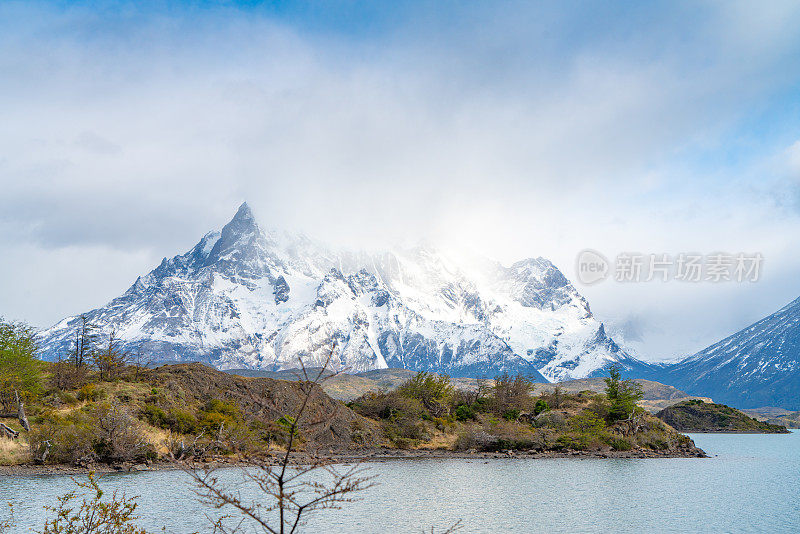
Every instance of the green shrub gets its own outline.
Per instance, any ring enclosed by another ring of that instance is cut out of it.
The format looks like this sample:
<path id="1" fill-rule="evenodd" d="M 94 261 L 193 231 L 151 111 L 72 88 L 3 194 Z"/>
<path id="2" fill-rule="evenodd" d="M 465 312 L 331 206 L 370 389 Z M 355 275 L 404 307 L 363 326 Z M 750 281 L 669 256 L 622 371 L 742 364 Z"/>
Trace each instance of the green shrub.
<path id="1" fill-rule="evenodd" d="M 669 443 L 665 440 L 661 438 L 655 437 L 645 444 L 650 448 L 654 450 L 665 450 L 669 448 Z"/>
<path id="2" fill-rule="evenodd" d="M 93 383 L 88 383 L 83 386 L 78 392 L 77 396 L 78 400 L 83 401 L 94 402 L 103 399 L 105 396 L 105 391 L 97 387 L 97 385 Z"/>
<path id="3" fill-rule="evenodd" d="M 548 404 L 543 398 L 539 398 L 536 402 L 534 409 L 534 414 L 537 415 L 550 410 L 550 408 Z"/>
<path id="4" fill-rule="evenodd" d="M 587 435 L 577 434 L 563 434 L 557 438 L 557 443 L 564 448 L 575 450 L 587 450 L 590 445 Z"/>
<path id="5" fill-rule="evenodd" d="M 475 419 L 476 414 L 474 409 L 470 405 L 462 404 L 456 408 L 455 412 L 455 416 L 458 421 L 465 421 Z"/>
<path id="6" fill-rule="evenodd" d="M 576 431 L 583 434 L 588 434 L 594 436 L 598 435 L 605 430 L 606 426 L 604 421 L 593 412 L 589 410 L 585 410 L 580 413 L 570 418 L 568 422 L 571 428 Z"/>
<path id="7" fill-rule="evenodd" d="M 408 438 L 401 437 L 397 437 L 392 440 L 393 444 L 399 449 L 406 450 L 411 449 L 419 444 L 419 440 Z"/>
<path id="8" fill-rule="evenodd" d="M 53 412 L 40 415 L 40 422 L 33 427 L 29 437 L 31 452 L 35 461 L 45 463 L 62 463 L 83 465 L 95 461 L 105 462 L 138 461 L 155 457 L 155 452 L 145 439 L 140 428 L 140 423 L 128 412 L 127 408 L 115 403 L 104 403 L 63 416 Z"/>
<path id="9" fill-rule="evenodd" d="M 400 438 L 411 439 L 421 441 L 429 440 L 430 436 L 425 426 L 422 422 L 404 418 L 400 418 L 384 424 L 384 435 L 393 442 Z"/>
<path id="10" fill-rule="evenodd" d="M 170 430 L 183 434 L 188 434 L 195 433 L 197 430 L 198 422 L 196 417 L 189 412 L 175 409 L 170 411 L 168 415 L 168 421 Z"/>
<path id="11" fill-rule="evenodd" d="M 521 411 L 518 409 L 514 408 L 503 412 L 502 417 L 506 420 L 511 421 L 515 421 L 519 418 Z"/>
<path id="12" fill-rule="evenodd" d="M 503 439 L 501 438 L 488 447 L 484 448 L 485 451 L 492 452 L 510 450 L 529 450 L 535 447 L 535 442 L 529 439 L 511 440 Z"/>
<path id="13" fill-rule="evenodd" d="M 216 413 L 232 417 L 237 417 L 240 413 L 238 406 L 234 403 L 225 401 L 218 399 L 210 399 L 203 408 L 203 412 Z"/>
<path id="14" fill-rule="evenodd" d="M 151 404 L 147 404 L 142 408 L 141 415 L 147 422 L 154 426 L 164 428 L 168 428 L 167 416 L 166 412 L 159 407 Z"/>
<path id="15" fill-rule="evenodd" d="M 629 441 L 623 438 L 613 438 L 609 444 L 614 450 L 621 451 L 628 451 L 633 448 L 633 444 Z"/>
<path id="16" fill-rule="evenodd" d="M 472 405 L 473 409 L 477 412 L 483 412 L 481 413 L 489 412 L 491 408 L 490 404 L 490 400 L 484 397 L 479 397 L 481 398 L 476 399 Z"/>
<path id="17" fill-rule="evenodd" d="M 425 410 L 421 402 L 417 399 L 405 397 L 395 392 L 387 393 L 378 393 L 370 392 L 351 402 L 349 405 L 354 411 L 366 417 L 390 420 L 401 418 L 419 419 L 425 414 Z"/>
<path id="18" fill-rule="evenodd" d="M 276 423 L 287 432 L 291 431 L 293 426 L 297 423 L 294 417 L 284 415 L 279 418 Z M 296 432 L 296 427 L 295 430 Z"/>
<path id="19" fill-rule="evenodd" d="M 167 412 L 157 406 L 150 404 L 144 406 L 141 412 L 142 417 L 153 426 L 167 429 L 180 434 L 191 434 L 197 432 L 198 423 L 197 418 L 189 412 L 175 409 Z"/>
<path id="20" fill-rule="evenodd" d="M 451 384 L 449 376 L 444 375 L 440 376 L 426 372 L 421 372 L 416 375 L 401 385 L 397 390 L 398 394 L 402 396 L 420 401 L 425 408 L 435 417 L 440 417 L 448 412 L 449 408 L 448 404 L 454 393 L 454 389 Z"/>
<path id="21" fill-rule="evenodd" d="M 76 404 L 79 402 L 76 396 L 69 391 L 57 389 L 52 389 L 43 400 L 43 403 L 48 406 L 56 407 L 57 408 L 63 405 L 71 406 Z"/>
<path id="22" fill-rule="evenodd" d="M 34 461 L 41 463 L 59 463 L 72 464 L 93 457 L 92 448 L 92 422 L 86 412 L 75 412 L 66 417 L 63 417 L 53 413 L 43 415 L 40 422 L 33 427 L 29 435 L 29 444 Z"/>
<path id="23" fill-rule="evenodd" d="M 220 413 L 214 412 L 202 412 L 198 420 L 198 429 L 212 435 L 218 432 L 223 425 L 232 419 Z"/>

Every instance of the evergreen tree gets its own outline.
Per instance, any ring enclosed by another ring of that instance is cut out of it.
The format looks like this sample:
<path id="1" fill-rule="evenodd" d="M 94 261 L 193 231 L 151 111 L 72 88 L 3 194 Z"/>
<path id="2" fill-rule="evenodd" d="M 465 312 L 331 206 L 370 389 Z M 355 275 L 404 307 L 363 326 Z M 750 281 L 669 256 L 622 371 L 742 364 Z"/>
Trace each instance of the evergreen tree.
<path id="1" fill-rule="evenodd" d="M 610 423 L 629 418 L 634 412 L 636 408 L 636 404 L 643 396 L 642 386 L 631 379 L 621 379 L 621 368 L 614 364 L 608 371 L 610 377 L 605 378 L 606 386 L 606 396 L 610 402 L 609 412 L 607 417 Z"/>

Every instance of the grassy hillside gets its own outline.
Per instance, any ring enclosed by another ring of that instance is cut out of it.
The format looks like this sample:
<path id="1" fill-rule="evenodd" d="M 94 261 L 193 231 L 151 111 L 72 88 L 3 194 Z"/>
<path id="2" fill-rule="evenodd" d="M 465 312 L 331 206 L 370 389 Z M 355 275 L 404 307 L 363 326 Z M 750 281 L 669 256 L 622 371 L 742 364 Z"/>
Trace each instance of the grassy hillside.
<path id="1" fill-rule="evenodd" d="M 388 445 L 400 448 L 442 448 L 465 451 L 521 451 L 543 453 L 587 452 L 600 455 L 617 454 L 641 456 L 703 456 L 688 437 L 681 434 L 640 408 L 631 406 L 631 411 L 622 415 L 615 409 L 614 401 L 607 396 L 589 391 L 566 393 L 560 390 L 535 394 L 533 385 L 519 377 L 498 379 L 493 388 L 481 391 L 456 390 L 447 380 L 433 375 L 421 374 L 392 391 L 381 393 L 371 392 L 347 404 L 357 412 L 380 422 Z"/>
<path id="2" fill-rule="evenodd" d="M 624 421 L 613 415 L 611 402 L 605 395 L 592 392 L 540 391 L 522 377 L 508 378 L 477 387 L 477 383 L 397 370 L 356 377 L 369 382 L 371 390 L 345 405 L 315 385 L 297 435 L 301 450 L 313 451 L 359 451 L 380 448 L 494 451 L 517 450 L 538 453 L 589 453 L 643 456 L 703 456 L 690 440 L 638 407 Z M 78 465 L 140 463 L 176 457 L 201 461 L 242 458 L 282 449 L 288 437 L 288 428 L 304 397 L 298 380 L 238 376 L 198 364 L 179 364 L 147 370 L 127 369 L 112 380 L 100 380 L 96 373 L 85 375 L 79 387 L 56 387 L 51 384 L 27 409 L 32 431 L 22 432 L 17 440 L 0 439 L 0 464 L 45 463 Z M 342 388 L 357 383 L 345 375 L 338 385 L 332 377 L 333 387 Z M 4 419 L 7 425 L 20 431 L 17 421 Z M 376 384 L 385 391 L 374 391 Z"/>
<path id="3" fill-rule="evenodd" d="M 759 421 L 734 408 L 721 404 L 709 403 L 696 400 L 690 400 L 676 404 L 658 412 L 657 417 L 681 432 L 730 432 L 753 433 L 785 433 L 789 431 L 783 426 L 775 425 Z"/>
<path id="4" fill-rule="evenodd" d="M 288 424 L 304 399 L 299 383 L 267 378 L 249 378 L 234 376 L 200 364 L 181 364 L 136 372 L 126 372 L 113 381 L 102 381 L 90 375 L 80 388 L 69 389 L 51 388 L 27 408 L 32 431 L 22 432 L 17 440 L 0 438 L 0 465 L 36 462 L 87 465 L 94 463 L 145 462 L 172 456 L 200 456 L 233 458 L 280 448 L 286 439 Z M 309 399 L 304 418 L 299 421 L 300 448 L 327 447 L 343 450 L 375 444 L 380 436 L 379 425 L 355 413 L 342 403 L 331 398 L 316 385 Z M 2 419 L 6 424 L 16 430 L 22 430 L 15 419 Z"/>

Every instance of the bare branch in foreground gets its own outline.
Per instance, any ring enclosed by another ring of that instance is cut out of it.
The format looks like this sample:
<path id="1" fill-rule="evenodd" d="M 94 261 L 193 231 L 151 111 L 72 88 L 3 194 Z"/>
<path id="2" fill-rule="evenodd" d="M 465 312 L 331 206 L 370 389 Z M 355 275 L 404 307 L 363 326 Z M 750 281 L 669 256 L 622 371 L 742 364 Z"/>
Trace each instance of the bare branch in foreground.
<path id="1" fill-rule="evenodd" d="M 461 519 L 460 519 L 440 534 L 451 534 L 457 532 L 463 528 L 463 524 Z M 431 526 L 430 534 L 436 534 L 435 528 Z M 425 534 L 424 530 L 422 534 Z"/>
<path id="2" fill-rule="evenodd" d="M 338 509 L 344 504 L 359 500 L 356 494 L 374 486 L 374 478 L 357 462 L 350 465 L 337 465 L 331 459 L 313 454 L 300 454 L 297 449 L 300 426 L 314 391 L 325 380 L 336 374 L 324 376 L 335 350 L 335 345 L 328 354 L 321 370 L 317 374 L 308 370 L 301 358 L 298 380 L 302 402 L 293 415 L 283 417 L 288 435 L 285 451 L 277 457 L 265 456 L 248 462 L 241 472 L 248 486 L 256 490 L 253 497 L 243 496 L 239 489 L 232 489 L 222 482 L 215 466 L 194 469 L 186 462 L 179 463 L 196 484 L 196 491 L 202 502 L 216 509 L 230 512 L 216 519 L 209 517 L 215 532 L 230 534 L 242 532 L 251 526 L 265 533 L 282 534 L 298 532 L 312 512 L 327 509 Z"/>

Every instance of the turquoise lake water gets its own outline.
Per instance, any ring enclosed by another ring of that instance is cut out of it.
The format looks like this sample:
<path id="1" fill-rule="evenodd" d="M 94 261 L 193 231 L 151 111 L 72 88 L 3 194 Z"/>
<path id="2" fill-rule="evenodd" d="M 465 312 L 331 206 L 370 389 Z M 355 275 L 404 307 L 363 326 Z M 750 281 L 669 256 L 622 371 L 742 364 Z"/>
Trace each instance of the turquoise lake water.
<path id="1" fill-rule="evenodd" d="M 423 529 L 440 531 L 460 519 L 463 533 L 506 532 L 800 532 L 800 432 L 785 435 L 742 435 L 692 434 L 695 443 L 713 457 L 706 459 L 596 459 L 408 460 L 369 464 L 378 485 L 361 494 L 363 501 L 345 505 L 341 511 L 327 511 L 311 517 L 304 532 L 420 533 Z M 163 527 L 177 534 L 210 531 L 203 507 L 199 504 L 184 473 L 163 471 L 108 475 L 103 478 L 102 487 L 140 495 L 140 524 L 156 532 Z M 41 528 L 45 513 L 42 507 L 73 487 L 68 476 L 31 476 L 27 477 L 0 477 L 0 502 L 12 501 L 18 512 L 18 532 L 30 532 L 32 527 Z M 241 476 L 236 469 L 224 473 L 232 482 Z"/>

